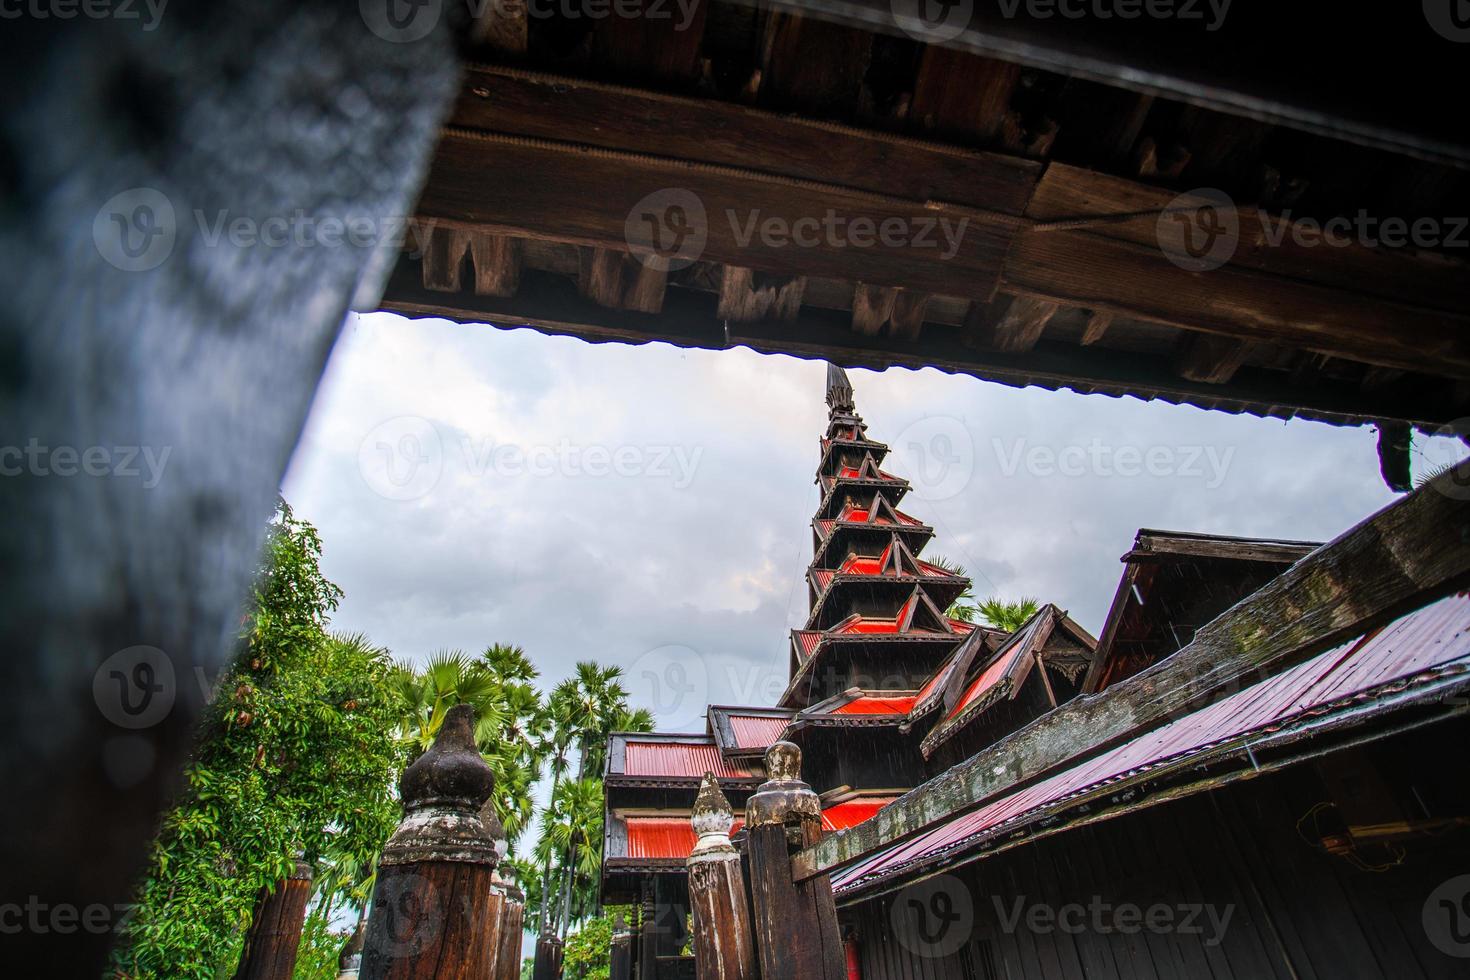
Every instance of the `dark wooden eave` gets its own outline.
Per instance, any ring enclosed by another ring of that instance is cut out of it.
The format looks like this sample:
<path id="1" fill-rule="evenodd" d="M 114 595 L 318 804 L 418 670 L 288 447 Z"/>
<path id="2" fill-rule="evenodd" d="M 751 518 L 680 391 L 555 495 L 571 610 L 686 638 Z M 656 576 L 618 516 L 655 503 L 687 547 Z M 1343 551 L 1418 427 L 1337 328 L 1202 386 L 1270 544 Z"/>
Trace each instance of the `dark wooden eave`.
<path id="1" fill-rule="evenodd" d="M 931 366 L 1006 383 L 1154 398 L 1234 412 L 1352 422 L 1387 419 L 1431 427 L 1470 413 L 1470 281 L 1462 251 L 1267 244 L 1287 213 L 1316 220 L 1365 208 L 1384 218 L 1470 214 L 1463 136 L 1404 80 L 1443 74 L 1463 47 L 1439 41 L 1417 9 L 1330 20 L 1355 32 L 1378 70 L 1360 71 L 1333 45 L 1332 71 L 1310 75 L 1300 65 L 1327 57 L 1314 29 L 1283 55 L 1284 39 L 1329 15 L 1236 2 L 1222 31 L 1147 22 L 1088 23 L 1008 21 L 995 32 L 984 16 L 944 47 L 921 44 L 896 32 L 887 0 L 793 0 L 770 10 L 703 2 L 689 31 L 625 17 L 582 26 L 579 45 L 556 47 L 552 23 L 537 21 L 503 33 L 470 71 L 417 210 L 434 224 L 403 255 L 382 305 L 403 312 L 610 340 L 721 348 L 738 345 L 877 368 Z M 736 240 L 725 210 L 788 219 L 822 214 L 968 222 L 954 256 L 922 248 L 778 247 Z M 1205 273 L 1177 268 L 1159 246 L 1159 215 L 1181 191 L 1219 186 L 1240 205 L 1241 244 L 1227 265 Z M 661 188 L 689 189 L 705 204 L 710 238 L 694 265 L 664 274 L 630 255 L 624 226 L 634 203 Z M 1411 76 L 1384 73 L 1383 26 L 1416 39 Z M 1265 16 L 1273 29 L 1254 35 L 1245 27 Z"/>

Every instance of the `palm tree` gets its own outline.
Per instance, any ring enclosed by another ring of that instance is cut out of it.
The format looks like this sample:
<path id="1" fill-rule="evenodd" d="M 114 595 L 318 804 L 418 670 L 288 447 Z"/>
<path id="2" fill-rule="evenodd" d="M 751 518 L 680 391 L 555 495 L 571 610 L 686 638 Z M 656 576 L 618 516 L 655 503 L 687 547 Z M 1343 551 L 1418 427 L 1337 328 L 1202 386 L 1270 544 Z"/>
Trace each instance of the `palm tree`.
<path id="1" fill-rule="evenodd" d="M 995 627 L 1012 633 L 1021 628 L 1039 609 L 1039 601 L 1031 597 L 1024 597 L 1013 602 L 1007 602 L 994 595 L 979 603 L 977 611 L 982 618 Z"/>
<path id="2" fill-rule="evenodd" d="M 547 865 L 555 857 L 565 856 L 560 871 L 560 895 L 550 912 L 557 920 L 552 922 L 544 912 L 542 919 L 554 929 L 559 928 L 564 939 L 571 922 L 588 914 L 597 900 L 593 887 L 600 867 L 603 818 L 603 786 L 599 779 L 565 780 L 558 784 L 548 807 L 542 814 L 541 837 L 537 846 L 537 856 Z M 542 890 L 544 895 L 556 894 Z"/>
<path id="3" fill-rule="evenodd" d="M 482 744 L 493 744 L 506 721 L 502 686 L 490 672 L 460 651 L 440 651 L 431 655 L 421 670 L 408 663 L 400 663 L 395 670 L 394 685 L 403 703 L 404 713 L 399 734 L 408 743 L 415 759 L 431 746 L 449 709 L 459 703 L 472 704 L 476 713 L 476 740 Z"/>
<path id="4" fill-rule="evenodd" d="M 969 623 L 973 623 L 978 611 L 973 603 L 975 596 L 972 585 L 967 581 L 964 589 L 945 612 L 947 617 Z M 953 575 L 968 579 L 968 573 L 963 566 L 941 555 L 936 555 L 923 559 L 928 563 L 937 566 Z"/>

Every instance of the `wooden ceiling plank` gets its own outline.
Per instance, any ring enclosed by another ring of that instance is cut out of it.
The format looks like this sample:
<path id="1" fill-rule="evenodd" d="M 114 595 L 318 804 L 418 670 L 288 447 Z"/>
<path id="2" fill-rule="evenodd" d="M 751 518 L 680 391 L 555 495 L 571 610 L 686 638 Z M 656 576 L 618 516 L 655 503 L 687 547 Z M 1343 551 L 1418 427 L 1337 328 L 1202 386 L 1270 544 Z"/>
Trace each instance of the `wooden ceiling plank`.
<path id="1" fill-rule="evenodd" d="M 1222 384 L 1228 382 L 1243 364 L 1250 351 L 1251 344 L 1232 338 L 1186 331 L 1181 337 L 1175 356 L 1178 373 L 1185 379 L 1210 384 Z"/>
<path id="2" fill-rule="evenodd" d="M 995 326 L 992 345 L 996 351 L 1023 353 L 1032 349 L 1040 338 L 1047 323 L 1058 310 L 1058 304 L 1026 296 L 1017 296 Z"/>
<path id="3" fill-rule="evenodd" d="M 1020 77 L 1019 65 L 948 48 L 930 45 L 923 49 L 908 115 L 918 129 L 946 139 L 974 145 L 987 145 L 996 140 L 1010 107 L 1011 98 Z"/>
<path id="4" fill-rule="evenodd" d="M 755 273 L 752 269 L 724 264 L 721 268 L 717 310 L 717 317 L 735 322 L 746 322 L 764 319 L 793 320 L 799 313 L 807 279 L 800 276 L 773 276 Z"/>
<path id="5" fill-rule="evenodd" d="M 472 66 L 451 120 L 454 126 L 740 168 L 922 201 L 935 200 L 1020 215 L 1042 170 L 1039 164 L 1001 154 L 983 152 L 792 116 L 730 103 L 679 96 L 495 66 Z"/>
<path id="6" fill-rule="evenodd" d="M 867 336 L 876 336 L 892 316 L 897 296 L 897 289 L 872 285 L 859 282 L 854 285 L 852 308 L 852 327 L 855 332 Z"/>
<path id="7" fill-rule="evenodd" d="M 1102 340 L 1113 321 L 1113 314 L 1106 311 L 1090 310 L 1080 341 L 1081 346 L 1089 346 Z"/>
<path id="8" fill-rule="evenodd" d="M 420 215 L 438 225 L 617 249 L 629 248 L 629 234 L 646 231 L 633 212 L 641 206 L 662 232 L 674 223 L 668 197 L 671 191 L 689 191 L 698 199 L 697 207 L 680 197 L 679 230 L 702 238 L 699 258 L 785 275 L 820 276 L 971 298 L 990 299 L 998 283 L 1000 264 L 1018 228 L 1015 220 L 1000 214 L 939 206 L 780 179 L 761 173 L 718 168 L 693 171 L 675 161 L 628 154 L 592 154 L 576 146 L 451 132 L 445 134 L 418 207 Z M 909 235 L 893 240 L 877 233 L 894 219 Z M 920 233 L 932 247 L 916 247 Z"/>

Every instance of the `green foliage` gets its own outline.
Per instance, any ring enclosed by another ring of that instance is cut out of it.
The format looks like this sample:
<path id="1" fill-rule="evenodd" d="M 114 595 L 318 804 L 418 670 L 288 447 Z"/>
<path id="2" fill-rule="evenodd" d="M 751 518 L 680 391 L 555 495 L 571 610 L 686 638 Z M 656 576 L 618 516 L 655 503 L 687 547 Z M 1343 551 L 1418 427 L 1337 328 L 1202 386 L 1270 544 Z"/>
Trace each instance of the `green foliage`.
<path id="1" fill-rule="evenodd" d="M 626 907 L 610 907 L 601 915 L 588 919 L 574 932 L 567 937 L 564 949 L 563 974 L 566 980 L 607 980 L 610 972 L 610 949 L 615 917 L 620 914 L 628 922 L 630 909 Z"/>
<path id="2" fill-rule="evenodd" d="M 974 623 L 978 610 L 973 603 L 975 596 L 972 587 L 967 580 L 965 588 L 945 612 L 948 617 L 968 623 Z M 964 567 L 942 555 L 933 555 L 923 559 L 928 563 L 944 569 L 954 575 L 968 579 L 968 573 Z"/>
<path id="3" fill-rule="evenodd" d="M 233 969 L 259 890 L 288 875 L 298 849 L 311 861 L 351 870 L 331 879 L 338 897 L 359 902 L 366 889 L 360 871 L 370 866 L 399 812 L 391 790 L 405 759 L 399 745 L 382 733 L 393 731 L 402 712 L 390 684 L 392 666 L 386 651 L 372 647 L 361 637 L 327 635 L 328 618 L 343 593 L 319 572 L 321 544 L 316 531 L 281 502 L 269 528 L 264 558 L 244 624 L 241 653 L 220 684 L 204 716 L 179 803 L 165 814 L 130 918 L 113 959 L 116 976 L 130 978 L 212 978 Z"/>
<path id="4" fill-rule="evenodd" d="M 976 610 L 981 617 L 992 626 L 1010 632 L 1015 632 L 1037 613 L 1040 607 L 1037 598 L 1025 597 L 1013 602 L 1007 602 L 997 597 L 993 596 L 981 601 Z"/>

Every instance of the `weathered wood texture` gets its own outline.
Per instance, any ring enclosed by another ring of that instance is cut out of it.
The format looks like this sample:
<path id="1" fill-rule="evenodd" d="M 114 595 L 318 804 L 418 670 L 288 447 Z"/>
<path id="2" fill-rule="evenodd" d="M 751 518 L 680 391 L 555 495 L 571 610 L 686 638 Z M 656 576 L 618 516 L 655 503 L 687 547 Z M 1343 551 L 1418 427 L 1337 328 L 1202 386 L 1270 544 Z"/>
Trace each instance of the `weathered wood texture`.
<path id="1" fill-rule="evenodd" d="M 734 818 L 729 802 L 721 792 L 713 775 L 707 772 L 693 808 L 691 822 L 698 839 L 687 862 L 689 903 L 693 929 L 693 949 L 698 980 L 759 980 L 741 857 L 730 842 L 729 834 Z"/>
<path id="2" fill-rule="evenodd" d="M 614 932 L 611 943 L 609 980 L 633 980 L 631 938 L 620 922 L 620 927 Z"/>
<path id="3" fill-rule="evenodd" d="M 1340 642 L 1346 641 L 1470 582 L 1470 503 L 1458 489 L 1470 481 L 1470 463 L 1462 463 L 1311 554 L 1196 633 L 1194 640 L 1169 659 L 1095 696 L 1076 699 L 902 798 L 862 825 L 832 835 L 795 858 L 799 877 L 817 875 L 910 836 L 931 823 L 967 811 L 1222 696 L 1257 677 L 1278 672 Z"/>
<path id="4" fill-rule="evenodd" d="M 479 753 L 473 736 L 474 710 L 463 703 L 450 709 L 432 747 L 406 770 L 399 784 L 405 817 L 384 848 L 379 864 L 360 973 L 362 980 L 485 980 L 490 977 L 498 942 L 503 897 L 494 886 L 496 847 L 478 813 L 493 792 L 494 778 Z"/>
<path id="5" fill-rule="evenodd" d="M 1014 217 L 995 211 L 859 191 L 834 184 L 794 181 L 751 169 L 705 166 L 693 169 L 681 161 L 627 152 L 590 154 L 586 148 L 568 144 L 452 129 L 446 131 L 418 210 L 423 219 L 448 227 L 466 227 L 521 237 L 539 237 L 616 250 L 650 244 L 641 235 L 686 233 L 680 240 L 701 258 L 779 274 L 843 278 L 983 299 L 993 296 L 1005 254 L 1018 227 Z"/>
<path id="6" fill-rule="evenodd" d="M 790 742 L 778 742 L 767 751 L 766 766 L 771 777 L 747 803 L 747 853 L 752 919 L 762 978 L 801 978 L 805 980 L 845 980 L 844 953 L 830 881 L 825 875 L 798 882 L 792 877 L 792 851 L 815 844 L 821 836 L 821 810 L 815 792 L 799 778 L 801 752 Z"/>
<path id="7" fill-rule="evenodd" d="M 524 903 L 515 897 L 508 896 L 502 904 L 501 917 L 494 970 L 491 980 L 521 980 L 524 913 Z"/>
<path id="8" fill-rule="evenodd" d="M 535 948 L 533 966 L 532 980 L 560 980 L 564 950 L 561 940 L 553 935 L 546 935 L 538 938 Z"/>
<path id="9" fill-rule="evenodd" d="M 826 359 L 881 370 L 889 365 L 929 366 L 1018 386 L 1039 385 L 1121 393 L 1208 406 L 1226 411 L 1356 421 L 1375 418 L 1402 418 L 1418 422 L 1452 419 L 1462 413 L 1451 391 L 1425 385 L 1410 395 L 1396 387 L 1369 390 L 1303 383 L 1268 372 L 1238 375 L 1228 387 L 1194 382 L 1179 377 L 1173 357 L 1141 351 L 1118 351 L 1096 346 L 1073 350 L 1043 341 L 1022 356 L 964 345 L 956 331 L 928 328 L 917 346 L 895 335 L 862 336 L 851 329 L 850 318 L 805 307 L 795 319 L 768 318 L 744 323 L 717 315 L 715 305 L 692 290 L 669 290 L 658 319 L 603 307 L 580 295 L 575 284 L 552 274 L 528 275 L 516 297 L 505 299 L 459 294 L 452 296 L 422 288 L 416 265 L 403 263 L 396 272 L 385 307 L 412 316 L 430 316 L 513 328 L 527 325 L 544 332 L 607 341 L 639 343 L 655 338 L 677 345 L 713 349 L 743 344 L 755 350 Z"/>
<path id="10" fill-rule="evenodd" d="M 249 930 L 235 975 L 235 980 L 288 980 L 292 977 L 311 889 L 312 872 L 310 866 L 299 862 L 293 875 L 276 883 L 272 888 L 262 890 L 255 905 Z"/>
<path id="11" fill-rule="evenodd" d="M 1460 867 L 1465 831 L 1422 835 L 1403 841 L 1408 860 L 1370 873 L 1304 839 L 1319 825 L 1302 817 L 1334 794 L 1309 765 L 1300 765 L 1005 851 L 898 891 L 843 908 L 857 930 L 862 980 L 972 980 L 1001 976 L 1039 980 L 1230 980 L 1409 977 L 1442 980 L 1464 976 L 1464 959 L 1452 955 L 1461 944 L 1437 946 L 1424 929 L 1425 901 Z M 1464 800 L 1454 772 L 1434 765 L 1440 746 L 1461 743 L 1469 734 L 1462 719 L 1393 738 L 1372 753 L 1377 760 L 1411 772 L 1429 799 Z M 1129 920 L 1118 914 L 1126 906 L 1167 908 L 1169 918 Z M 1033 907 L 1066 914 L 1067 929 L 1052 917 L 1031 917 Z M 962 912 L 962 918 L 947 921 L 937 913 Z M 1463 813 L 1450 802 L 1441 813 Z"/>

